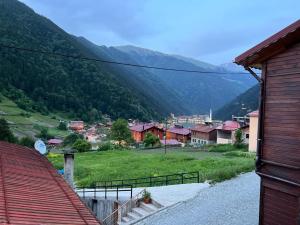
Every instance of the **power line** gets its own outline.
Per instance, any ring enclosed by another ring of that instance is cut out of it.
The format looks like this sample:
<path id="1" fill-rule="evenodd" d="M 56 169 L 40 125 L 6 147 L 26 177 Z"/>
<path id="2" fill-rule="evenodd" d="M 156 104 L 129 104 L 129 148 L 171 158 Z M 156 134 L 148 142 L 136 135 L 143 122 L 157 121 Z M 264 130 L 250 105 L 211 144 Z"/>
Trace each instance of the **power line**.
<path id="1" fill-rule="evenodd" d="M 171 68 L 152 66 L 144 65 L 128 63 L 113 61 L 99 59 L 79 56 L 70 55 L 61 53 L 45 51 L 27 48 L 21 47 L 12 46 L 8 45 L 0 44 L 0 48 L 13 49 L 13 50 L 22 51 L 41 54 L 61 57 L 74 59 L 79 60 L 92 61 L 111 64 L 121 65 L 126 66 L 143 68 L 169 71 L 182 72 L 192 73 L 219 74 L 249 74 L 249 72 L 228 72 L 214 71 L 216 72 L 210 71 L 191 70 L 181 69 Z"/>

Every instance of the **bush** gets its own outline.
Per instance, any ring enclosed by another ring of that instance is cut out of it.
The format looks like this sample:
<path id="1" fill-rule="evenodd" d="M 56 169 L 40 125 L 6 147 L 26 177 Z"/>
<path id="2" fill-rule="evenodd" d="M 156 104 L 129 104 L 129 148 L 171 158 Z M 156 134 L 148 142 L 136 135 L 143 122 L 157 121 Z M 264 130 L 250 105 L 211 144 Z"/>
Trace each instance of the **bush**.
<path id="1" fill-rule="evenodd" d="M 60 122 L 57 128 L 59 130 L 65 130 L 63 131 L 67 130 L 67 124 L 65 122 L 61 121 Z"/>
<path id="2" fill-rule="evenodd" d="M 107 143 L 102 144 L 98 147 L 97 151 L 104 151 L 113 150 L 114 148 L 114 147 L 111 143 L 107 142 Z"/>
<path id="3" fill-rule="evenodd" d="M 240 146 L 236 146 L 231 144 L 215 144 L 217 145 L 212 145 L 208 146 L 208 151 L 213 152 L 223 152 L 240 151 L 247 151 L 246 145 L 242 144 Z"/>
<path id="4" fill-rule="evenodd" d="M 150 147 L 149 146 L 153 147 L 153 146 L 161 144 L 160 143 L 160 139 L 156 136 L 150 132 L 147 132 L 144 139 L 144 143 L 146 147 Z"/>
<path id="5" fill-rule="evenodd" d="M 27 147 L 32 148 L 34 147 L 34 143 L 35 143 L 34 139 L 30 137 L 23 137 L 19 140 L 19 144 Z"/>
<path id="6" fill-rule="evenodd" d="M 73 145 L 78 139 L 83 139 L 83 135 L 75 134 L 77 133 L 73 133 L 65 137 L 63 142 L 63 146 Z"/>
<path id="7" fill-rule="evenodd" d="M 44 127 L 43 127 L 38 135 L 36 135 L 36 137 L 46 140 L 53 138 L 54 138 L 54 136 L 50 134 L 49 135 L 48 128 Z"/>
<path id="8" fill-rule="evenodd" d="M 80 152 L 85 152 L 90 151 L 92 146 L 91 145 L 90 143 L 83 139 L 77 139 L 73 145 L 72 147 L 77 151 Z"/>

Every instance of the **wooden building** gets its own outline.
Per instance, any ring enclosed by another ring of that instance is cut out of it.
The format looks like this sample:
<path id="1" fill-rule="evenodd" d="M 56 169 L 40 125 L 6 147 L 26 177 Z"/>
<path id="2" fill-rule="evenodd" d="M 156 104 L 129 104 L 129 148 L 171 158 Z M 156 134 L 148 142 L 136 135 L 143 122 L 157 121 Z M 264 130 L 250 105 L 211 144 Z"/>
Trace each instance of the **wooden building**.
<path id="1" fill-rule="evenodd" d="M 81 132 L 84 128 L 84 122 L 82 121 L 70 121 L 69 126 L 68 125 L 69 129 L 70 129 L 77 132 Z"/>
<path id="2" fill-rule="evenodd" d="M 237 64 L 242 65 L 260 81 L 261 85 L 261 95 L 259 119 L 259 124 L 257 156 L 257 173 L 261 178 L 260 217 L 260 225 L 300 225 L 300 133 L 299 129 L 300 125 L 300 20 L 294 23 L 234 59 Z M 262 78 L 256 77 L 256 75 L 250 68 L 262 68 Z"/>
<path id="3" fill-rule="evenodd" d="M 169 140 L 176 140 L 182 143 L 186 143 L 190 141 L 191 139 L 191 133 L 190 129 L 184 128 L 181 126 L 175 126 L 175 127 L 168 129 L 166 133 L 166 139 Z"/>
<path id="4" fill-rule="evenodd" d="M 217 132 L 216 128 L 217 127 L 201 125 L 203 126 L 196 126 L 196 127 L 191 129 L 191 144 L 195 146 L 201 145 L 212 144 L 216 143 L 217 137 Z"/>
<path id="5" fill-rule="evenodd" d="M 131 127 L 130 128 L 132 136 L 135 142 L 140 143 L 138 142 L 143 142 L 144 138 L 146 133 L 149 132 L 153 134 L 158 137 L 160 138 L 158 139 L 163 139 L 164 134 L 164 130 L 160 128 L 159 128 L 154 124 L 138 124 Z"/>

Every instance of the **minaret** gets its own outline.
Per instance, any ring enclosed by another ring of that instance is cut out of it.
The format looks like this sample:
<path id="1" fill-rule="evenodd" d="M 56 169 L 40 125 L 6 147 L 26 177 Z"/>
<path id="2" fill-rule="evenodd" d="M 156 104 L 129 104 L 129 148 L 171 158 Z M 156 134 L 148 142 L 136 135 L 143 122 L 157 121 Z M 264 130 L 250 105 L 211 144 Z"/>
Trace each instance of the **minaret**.
<path id="1" fill-rule="evenodd" d="M 212 121 L 212 109 L 210 109 L 210 113 L 209 120 L 210 124 Z"/>

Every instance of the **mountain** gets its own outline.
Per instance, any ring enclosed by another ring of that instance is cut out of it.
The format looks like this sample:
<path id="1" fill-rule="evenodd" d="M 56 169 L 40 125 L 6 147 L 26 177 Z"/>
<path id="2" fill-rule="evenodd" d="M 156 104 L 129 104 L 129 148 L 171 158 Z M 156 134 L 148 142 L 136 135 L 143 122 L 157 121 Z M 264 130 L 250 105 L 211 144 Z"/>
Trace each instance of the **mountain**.
<path id="1" fill-rule="evenodd" d="M 232 115 L 239 116 L 243 116 L 248 113 L 250 112 L 258 109 L 259 101 L 259 95 L 260 89 L 259 84 L 258 84 L 248 90 L 244 93 L 240 95 L 232 101 L 224 106 L 220 109 L 214 114 L 214 118 L 222 120 L 232 119 Z"/>
<path id="2" fill-rule="evenodd" d="M 161 80 L 164 86 L 174 91 L 179 98 L 181 104 L 193 114 L 206 113 L 211 109 L 216 110 L 232 100 L 240 94 L 254 85 L 255 85 L 256 81 L 251 75 L 238 74 L 227 69 L 221 66 L 216 66 L 193 59 L 175 55 L 170 55 L 133 46 L 119 46 L 114 48 L 127 54 L 129 56 L 121 62 L 131 63 L 133 60 L 139 64 L 144 65 L 149 65 L 157 67 L 172 68 L 187 70 L 203 71 L 203 73 L 196 73 L 180 72 L 152 69 L 148 69 L 148 71 Z M 228 74 L 220 74 L 220 72 L 228 72 Z"/>
<path id="3" fill-rule="evenodd" d="M 74 117 L 86 120 L 97 118 L 102 114 L 108 114 L 115 118 L 119 117 L 130 118 L 138 118 L 142 120 L 148 120 L 161 117 L 169 112 L 159 100 L 154 98 L 151 94 L 143 92 L 142 88 L 133 88 L 134 84 L 129 85 L 121 75 L 125 72 L 111 65 L 89 61 L 23 51 L 19 51 L 1 47 L 0 52 L 0 92 L 16 102 L 20 107 L 29 111 L 36 110 L 45 113 L 49 111 L 62 111 Z M 40 50 L 79 57 L 88 57 L 95 58 L 100 57 L 69 34 L 64 31 L 46 18 L 37 14 L 24 4 L 14 0 L 0 0 L 0 44 Z"/>

